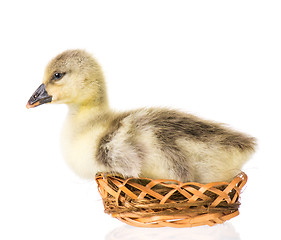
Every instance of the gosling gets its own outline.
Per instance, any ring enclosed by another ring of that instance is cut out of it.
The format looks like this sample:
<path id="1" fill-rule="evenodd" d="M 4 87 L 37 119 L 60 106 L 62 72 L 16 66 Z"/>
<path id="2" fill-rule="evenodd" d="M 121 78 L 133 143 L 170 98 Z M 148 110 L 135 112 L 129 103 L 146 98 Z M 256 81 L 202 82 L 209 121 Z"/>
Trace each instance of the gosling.
<path id="1" fill-rule="evenodd" d="M 124 112 L 116 112 L 110 109 L 108 102 L 104 77 L 100 66 L 90 54 L 83 50 L 67 50 L 57 56 L 48 63 L 44 73 L 43 82 L 30 98 L 27 104 L 27 108 L 32 108 L 47 103 L 67 104 L 70 109 L 62 132 L 62 149 L 66 161 L 79 176 L 92 180 L 98 172 L 117 174 L 127 177 L 146 177 L 156 179 L 175 179 L 183 182 L 192 181 L 204 183 L 220 181 L 229 181 L 239 173 L 244 163 L 248 160 L 255 150 L 255 139 L 247 135 L 233 130 L 221 124 L 199 118 L 190 114 L 174 110 L 159 108 L 145 108 Z"/>

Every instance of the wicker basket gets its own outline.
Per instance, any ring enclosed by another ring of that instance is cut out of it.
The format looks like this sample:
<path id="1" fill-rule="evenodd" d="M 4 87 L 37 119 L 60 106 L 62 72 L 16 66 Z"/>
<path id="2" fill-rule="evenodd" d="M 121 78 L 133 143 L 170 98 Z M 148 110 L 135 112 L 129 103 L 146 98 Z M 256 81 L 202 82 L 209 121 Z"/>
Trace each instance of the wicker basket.
<path id="1" fill-rule="evenodd" d="M 242 172 L 230 182 L 218 182 L 203 184 L 192 182 L 183 183 L 173 180 L 156 180 L 144 178 L 132 178 L 124 179 L 118 176 L 113 176 L 101 173 L 96 176 L 96 181 L 98 185 L 98 189 L 102 197 L 106 213 L 130 225 L 141 227 L 190 227 L 204 225 L 212 226 L 219 223 L 222 223 L 240 214 L 238 210 L 240 204 L 239 197 L 242 187 L 246 184 L 247 175 Z"/>

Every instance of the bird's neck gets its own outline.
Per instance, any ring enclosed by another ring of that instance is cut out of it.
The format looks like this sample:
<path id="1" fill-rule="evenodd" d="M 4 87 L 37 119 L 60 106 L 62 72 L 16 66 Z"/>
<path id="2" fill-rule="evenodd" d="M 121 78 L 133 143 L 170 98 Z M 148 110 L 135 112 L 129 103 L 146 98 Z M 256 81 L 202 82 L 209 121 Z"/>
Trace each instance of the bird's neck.
<path id="1" fill-rule="evenodd" d="M 111 110 L 110 110 L 108 105 L 106 104 L 101 104 L 97 106 L 93 104 L 68 104 L 69 110 L 68 118 L 75 124 L 79 125 L 82 124 L 82 125 L 88 122 L 93 120 L 98 122 L 100 118 L 101 119 L 106 120 L 105 118 L 110 115 Z"/>

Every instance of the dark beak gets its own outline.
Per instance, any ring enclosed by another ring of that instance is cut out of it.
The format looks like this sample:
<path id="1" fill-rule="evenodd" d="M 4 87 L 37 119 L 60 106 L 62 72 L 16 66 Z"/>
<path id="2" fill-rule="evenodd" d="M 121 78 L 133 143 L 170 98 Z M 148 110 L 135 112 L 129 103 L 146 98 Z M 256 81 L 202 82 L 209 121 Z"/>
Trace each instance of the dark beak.
<path id="1" fill-rule="evenodd" d="M 31 108 L 47 103 L 52 101 L 52 96 L 50 96 L 47 92 L 45 88 L 45 84 L 41 84 L 38 88 L 32 95 L 29 100 L 26 106 L 27 108 Z"/>

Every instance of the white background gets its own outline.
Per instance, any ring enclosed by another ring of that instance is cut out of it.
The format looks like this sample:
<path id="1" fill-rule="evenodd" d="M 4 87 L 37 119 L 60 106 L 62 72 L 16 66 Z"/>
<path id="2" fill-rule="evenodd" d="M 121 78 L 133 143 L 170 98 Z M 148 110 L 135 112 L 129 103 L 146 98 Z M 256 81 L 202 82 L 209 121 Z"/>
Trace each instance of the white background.
<path id="1" fill-rule="evenodd" d="M 281 10 L 280 1 L 146 1 L 83 1 L 33 1 L 0 1 L 0 96 L 1 111 L 0 124 L 1 142 L 0 175 L 0 239 L 207 239 L 255 239 L 259 237 L 279 238 L 280 208 L 280 150 L 280 117 L 281 37 Z M 45 65 L 55 55 L 69 48 L 83 48 L 94 54 L 102 66 L 107 80 L 110 103 L 114 109 L 124 110 L 147 106 L 167 106 L 183 110 L 205 118 L 227 123 L 234 128 L 248 133 L 258 138 L 259 149 L 244 169 L 250 179 L 242 195 L 240 215 L 226 224 L 213 227 L 200 227 L 189 229 L 160 229 L 152 230 L 129 227 L 105 214 L 94 181 L 84 181 L 75 176 L 64 162 L 60 152 L 59 138 L 67 107 L 60 105 L 45 105 L 28 111 L 24 105 L 41 82 Z"/>

